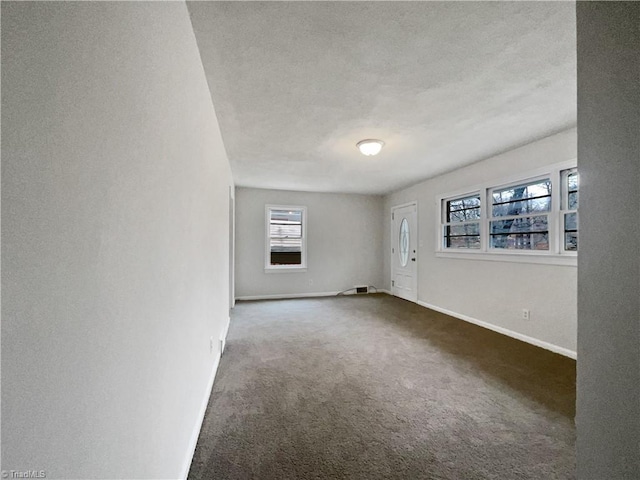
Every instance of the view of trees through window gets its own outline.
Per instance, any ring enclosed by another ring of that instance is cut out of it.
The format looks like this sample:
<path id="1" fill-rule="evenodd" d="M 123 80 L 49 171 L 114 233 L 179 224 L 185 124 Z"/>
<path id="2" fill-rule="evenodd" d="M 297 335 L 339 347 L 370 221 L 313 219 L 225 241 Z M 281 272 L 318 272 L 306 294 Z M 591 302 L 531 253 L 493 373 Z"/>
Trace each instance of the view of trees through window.
<path id="1" fill-rule="evenodd" d="M 446 219 L 447 223 L 445 231 L 445 243 L 447 248 L 480 248 L 480 210 L 481 204 L 479 194 L 446 202 Z"/>
<path id="2" fill-rule="evenodd" d="M 576 168 L 564 169 L 557 167 L 544 177 L 533 178 L 503 187 L 484 186 L 480 191 L 441 200 L 442 241 L 441 248 L 453 250 L 512 251 L 534 251 L 554 253 L 573 252 L 578 251 L 578 208 L 579 176 Z"/>
<path id="3" fill-rule="evenodd" d="M 577 251 L 578 247 L 578 196 L 579 178 L 578 173 L 575 169 L 567 172 L 564 183 L 566 194 L 563 200 L 565 213 L 563 217 L 564 221 L 564 249 L 568 251 Z"/>
<path id="4" fill-rule="evenodd" d="M 548 215 L 542 213 L 550 212 L 551 204 L 551 181 L 547 178 L 533 183 L 514 186 L 504 189 L 496 189 L 492 191 L 492 216 L 494 220 L 490 221 L 490 244 L 491 248 L 527 250 L 549 250 L 549 240 Z"/>

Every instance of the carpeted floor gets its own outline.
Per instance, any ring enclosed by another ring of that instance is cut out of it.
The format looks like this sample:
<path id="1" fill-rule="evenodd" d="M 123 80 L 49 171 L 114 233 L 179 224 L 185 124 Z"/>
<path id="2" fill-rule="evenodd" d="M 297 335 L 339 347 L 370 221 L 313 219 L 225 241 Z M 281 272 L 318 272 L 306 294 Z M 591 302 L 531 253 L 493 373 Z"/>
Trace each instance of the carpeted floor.
<path id="1" fill-rule="evenodd" d="M 227 346 L 221 361 L 188 479 L 403 479 L 502 479 L 575 479 L 574 443 L 575 361 L 387 295 L 373 295 L 238 303 L 233 313 Z"/>

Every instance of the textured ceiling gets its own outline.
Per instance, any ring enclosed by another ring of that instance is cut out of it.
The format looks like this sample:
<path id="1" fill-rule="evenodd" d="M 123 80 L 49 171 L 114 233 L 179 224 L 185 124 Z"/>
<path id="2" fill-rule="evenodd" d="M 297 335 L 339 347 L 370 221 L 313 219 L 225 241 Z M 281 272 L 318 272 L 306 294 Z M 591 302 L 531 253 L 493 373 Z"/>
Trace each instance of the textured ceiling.
<path id="1" fill-rule="evenodd" d="M 188 2 L 191 18 L 237 186 L 329 192 L 385 193 L 524 144 L 576 125 L 576 98 L 575 4 L 571 2 Z M 380 138 L 387 143 L 378 157 L 364 157 L 354 145 L 363 138 Z"/>

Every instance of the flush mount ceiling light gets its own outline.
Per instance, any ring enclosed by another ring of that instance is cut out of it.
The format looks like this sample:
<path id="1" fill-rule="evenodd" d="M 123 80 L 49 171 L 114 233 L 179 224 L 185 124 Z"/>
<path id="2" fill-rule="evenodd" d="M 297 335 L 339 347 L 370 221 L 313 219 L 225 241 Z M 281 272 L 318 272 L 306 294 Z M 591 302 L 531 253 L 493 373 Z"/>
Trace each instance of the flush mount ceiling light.
<path id="1" fill-rule="evenodd" d="M 372 156 L 378 154 L 381 150 L 384 145 L 383 141 L 375 139 L 367 139 L 359 141 L 356 145 L 362 154 L 368 156 Z"/>

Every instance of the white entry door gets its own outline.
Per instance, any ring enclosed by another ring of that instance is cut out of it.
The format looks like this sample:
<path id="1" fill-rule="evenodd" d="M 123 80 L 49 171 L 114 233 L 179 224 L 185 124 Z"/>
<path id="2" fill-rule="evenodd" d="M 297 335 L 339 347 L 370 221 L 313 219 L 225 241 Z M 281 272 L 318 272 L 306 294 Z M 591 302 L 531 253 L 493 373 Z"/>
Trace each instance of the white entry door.
<path id="1" fill-rule="evenodd" d="M 392 258 L 391 262 L 392 272 L 392 294 L 399 297 L 415 302 L 417 301 L 417 256 L 418 252 L 417 233 L 417 202 L 392 208 Z"/>

